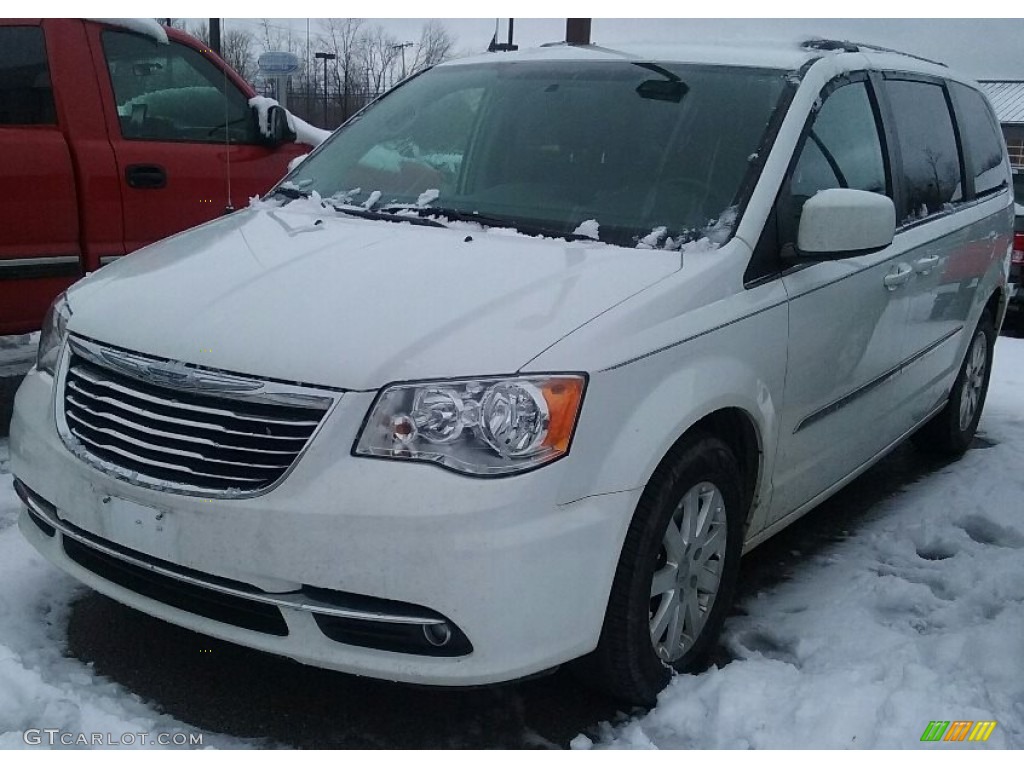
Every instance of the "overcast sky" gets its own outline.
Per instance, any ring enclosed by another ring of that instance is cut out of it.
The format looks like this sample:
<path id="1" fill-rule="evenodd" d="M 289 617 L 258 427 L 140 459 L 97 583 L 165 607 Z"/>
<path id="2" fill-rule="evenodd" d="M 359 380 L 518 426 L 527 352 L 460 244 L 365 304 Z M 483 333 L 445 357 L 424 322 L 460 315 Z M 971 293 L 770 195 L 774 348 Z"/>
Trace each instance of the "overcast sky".
<path id="1" fill-rule="evenodd" d="M 750 41 L 766 39 L 792 39 L 798 36 L 827 36 L 888 46 L 944 62 L 975 78 L 1024 79 L 1024 19 L 704 19 L 606 19 L 593 20 L 593 43 L 615 47 L 629 42 L 654 41 L 660 42 L 714 40 Z M 457 49 L 463 52 L 477 52 L 485 49 L 494 31 L 496 19 L 444 19 L 445 24 L 457 39 Z M 564 19 L 521 18 L 515 20 L 515 42 L 523 48 L 564 39 Z M 381 23 L 399 39 L 416 41 L 424 19 L 391 19 L 366 19 L 370 23 Z M 306 19 L 270 19 L 272 23 L 303 37 L 306 32 Z M 225 25 L 239 24 L 255 32 L 259 31 L 259 20 L 227 18 Z M 314 36 L 317 28 L 316 19 L 310 19 L 310 28 Z M 347 6 L 361 9 L 369 6 Z"/>

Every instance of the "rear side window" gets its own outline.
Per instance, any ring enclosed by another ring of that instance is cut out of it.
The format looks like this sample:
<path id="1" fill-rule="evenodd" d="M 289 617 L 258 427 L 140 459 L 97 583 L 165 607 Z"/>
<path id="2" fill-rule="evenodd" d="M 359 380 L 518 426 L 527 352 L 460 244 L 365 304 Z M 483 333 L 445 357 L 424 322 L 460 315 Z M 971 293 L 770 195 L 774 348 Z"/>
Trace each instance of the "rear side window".
<path id="1" fill-rule="evenodd" d="M 981 196 L 1006 186 L 1009 180 L 1004 154 L 1004 143 L 1001 132 L 985 99 L 979 92 L 959 83 L 949 83 L 958 105 L 964 146 L 970 158 L 974 176 L 974 196 Z"/>
<path id="2" fill-rule="evenodd" d="M 52 124 L 56 122 L 54 103 L 43 33 L 40 27 L 0 26 L 0 125 L 29 125 Z"/>
<path id="3" fill-rule="evenodd" d="M 903 183 L 906 194 L 904 206 L 899 217 L 903 223 L 941 212 L 948 206 L 964 200 L 959 152 L 949 107 L 943 87 L 936 84 L 914 81 L 888 80 L 886 86 L 895 121 L 902 158 Z"/>
<path id="4" fill-rule="evenodd" d="M 161 44 L 149 38 L 130 33 L 109 31 L 102 34 L 103 46 L 116 101 L 122 136 L 127 139 L 163 141 L 258 143 L 257 125 L 246 96 L 225 77 L 224 73 L 197 51 L 179 43 Z"/>

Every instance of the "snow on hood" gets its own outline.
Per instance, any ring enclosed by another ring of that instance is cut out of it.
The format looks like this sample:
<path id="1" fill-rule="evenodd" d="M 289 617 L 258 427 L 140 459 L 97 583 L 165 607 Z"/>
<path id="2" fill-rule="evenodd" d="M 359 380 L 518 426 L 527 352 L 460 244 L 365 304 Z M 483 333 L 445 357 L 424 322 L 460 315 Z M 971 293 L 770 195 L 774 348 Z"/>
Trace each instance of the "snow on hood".
<path id="1" fill-rule="evenodd" d="M 357 219 L 300 200 L 280 208 L 263 203 L 160 242 L 104 268 L 69 290 L 72 331 L 101 341 L 166 358 L 281 379 L 366 390 L 394 380 L 514 372 L 539 353 L 607 309 L 680 269 L 679 253 L 619 248 L 600 243 L 528 237 L 511 231 L 434 227 Z"/>
<path id="2" fill-rule="evenodd" d="M 168 44 L 169 40 L 165 29 L 152 18 L 129 18 L 121 19 L 99 18 L 88 18 L 84 21 L 93 21 L 121 28 L 147 36 L 162 44 Z"/>
<path id="3" fill-rule="evenodd" d="M 331 135 L 330 131 L 318 128 L 297 117 L 285 109 L 286 117 L 290 128 L 296 135 L 295 142 L 309 145 L 315 147 L 322 143 Z M 276 100 L 265 96 L 255 96 L 248 101 L 249 105 L 257 110 L 259 115 L 258 123 L 261 133 L 265 136 L 270 137 L 269 111 L 271 106 L 281 106 Z M 289 171 L 294 167 L 289 163 Z"/>

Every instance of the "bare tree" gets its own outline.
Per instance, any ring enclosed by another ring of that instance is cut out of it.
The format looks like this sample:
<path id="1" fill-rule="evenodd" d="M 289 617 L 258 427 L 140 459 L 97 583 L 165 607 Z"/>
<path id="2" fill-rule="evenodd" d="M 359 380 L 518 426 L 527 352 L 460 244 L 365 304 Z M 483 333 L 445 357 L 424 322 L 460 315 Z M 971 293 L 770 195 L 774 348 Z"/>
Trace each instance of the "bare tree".
<path id="1" fill-rule="evenodd" d="M 341 94 L 343 117 L 350 113 L 350 95 L 357 85 L 362 83 L 361 70 L 363 40 L 361 19 L 339 19 L 331 18 L 321 20 L 317 43 L 321 50 L 334 54 L 337 58 L 332 60 L 328 75 L 331 88 L 337 93 Z"/>
<path id="2" fill-rule="evenodd" d="M 399 50 L 399 41 L 379 24 L 368 28 L 362 39 L 362 66 L 368 90 L 376 94 L 381 93 L 394 83 L 397 66 L 400 59 Z"/>
<path id="3" fill-rule="evenodd" d="M 246 30 L 235 27 L 222 28 L 221 43 L 221 57 L 247 81 L 251 82 L 256 73 L 256 65 L 255 42 L 254 36 Z M 202 21 L 189 28 L 189 33 L 209 46 L 209 28 L 207 22 Z"/>
<path id="4" fill-rule="evenodd" d="M 413 74 L 424 69 L 431 67 L 451 57 L 455 41 L 453 37 L 443 23 L 435 19 L 433 19 L 424 24 L 418 41 L 415 47 L 415 54 L 412 65 L 409 70 L 409 74 Z"/>

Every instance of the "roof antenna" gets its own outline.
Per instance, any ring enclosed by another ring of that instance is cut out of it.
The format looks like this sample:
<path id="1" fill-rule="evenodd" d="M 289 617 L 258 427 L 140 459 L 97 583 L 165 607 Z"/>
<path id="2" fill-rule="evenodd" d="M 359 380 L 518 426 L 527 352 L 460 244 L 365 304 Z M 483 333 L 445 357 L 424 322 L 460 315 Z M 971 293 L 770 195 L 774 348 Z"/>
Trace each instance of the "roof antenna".
<path id="1" fill-rule="evenodd" d="M 227 203 L 224 213 L 227 214 L 234 212 L 232 197 L 231 172 L 231 157 L 230 134 L 228 87 L 227 63 L 224 62 L 223 70 L 224 82 L 223 94 L 225 117 L 225 139 L 226 161 L 227 189 Z"/>
<path id="2" fill-rule="evenodd" d="M 566 43 L 570 45 L 591 45 L 591 19 L 587 18 L 566 18 Z"/>

